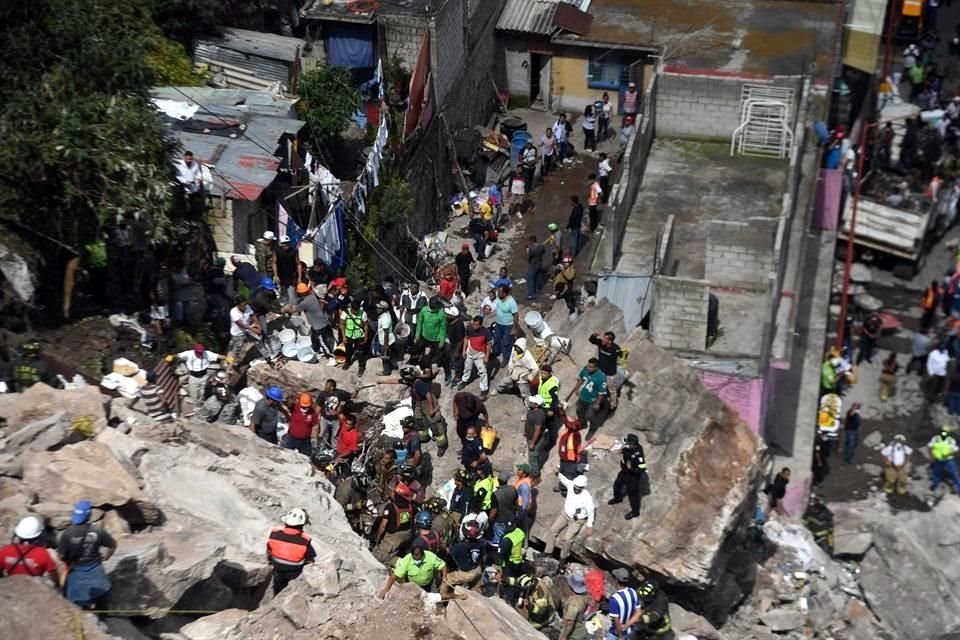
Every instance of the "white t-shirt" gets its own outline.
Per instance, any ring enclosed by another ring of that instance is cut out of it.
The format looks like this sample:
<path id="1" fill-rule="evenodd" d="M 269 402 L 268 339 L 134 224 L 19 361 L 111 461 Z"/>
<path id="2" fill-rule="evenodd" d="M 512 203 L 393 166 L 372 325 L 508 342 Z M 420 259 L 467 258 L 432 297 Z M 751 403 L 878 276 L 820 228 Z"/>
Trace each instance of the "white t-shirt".
<path id="1" fill-rule="evenodd" d="M 912 449 L 908 446 L 899 442 L 895 442 L 888 445 L 881 450 L 881 455 L 892 464 L 897 467 L 903 466 L 907 461 L 912 453 Z"/>
<path id="2" fill-rule="evenodd" d="M 604 158 L 598 165 L 597 171 L 597 175 L 601 177 L 606 176 L 611 172 L 612 168 L 609 161 L 609 158 Z"/>
<path id="3" fill-rule="evenodd" d="M 230 309 L 230 335 L 237 337 L 244 335 L 244 330 L 236 324 L 240 321 L 249 326 L 250 323 L 253 316 L 253 311 L 249 304 L 243 312 L 237 306 Z"/>
<path id="4" fill-rule="evenodd" d="M 389 313 L 382 313 L 378 316 L 377 323 L 377 339 L 381 342 L 382 346 L 389 346 L 393 345 L 396 339 L 393 330 L 393 325 L 391 317 Z M 387 335 L 387 343 L 383 345 L 383 338 L 385 331 Z"/>
<path id="5" fill-rule="evenodd" d="M 190 193 L 196 193 L 200 189 L 202 181 L 201 169 L 199 163 L 195 160 L 188 166 L 185 161 L 181 160 L 176 163 L 175 167 L 178 181 L 183 184 L 186 191 Z"/>
<path id="6" fill-rule="evenodd" d="M 602 110 L 602 117 L 608 119 L 612 116 L 613 106 L 612 102 L 604 102 Z"/>
<path id="7" fill-rule="evenodd" d="M 933 350 L 928 356 L 926 366 L 928 375 L 935 376 L 945 376 L 947 372 L 947 365 L 949 361 L 949 353 L 945 350 Z"/>

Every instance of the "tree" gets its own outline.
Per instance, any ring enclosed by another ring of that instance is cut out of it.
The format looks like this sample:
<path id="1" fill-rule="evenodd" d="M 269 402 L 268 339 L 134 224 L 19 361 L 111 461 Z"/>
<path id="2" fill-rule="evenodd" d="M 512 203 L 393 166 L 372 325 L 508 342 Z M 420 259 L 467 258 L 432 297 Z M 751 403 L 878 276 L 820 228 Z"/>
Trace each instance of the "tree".
<path id="1" fill-rule="evenodd" d="M 6 3 L 0 13 L 0 161 L 5 168 L 0 179 L 0 220 L 28 227 L 76 249 L 101 237 L 100 231 L 124 219 L 141 220 L 153 239 L 164 239 L 173 225 L 169 215 L 172 197 L 171 164 L 174 145 L 167 139 L 147 92 L 155 78 L 145 58 L 149 43 L 143 25 L 152 23 L 143 5 L 136 0 L 34 0 L 29 3 Z"/>
<path id="2" fill-rule="evenodd" d="M 326 144 L 340 136 L 350 117 L 361 106 L 361 97 L 359 91 L 350 85 L 351 77 L 348 69 L 323 64 L 301 75 L 297 86 L 298 94 L 302 99 L 298 105 L 302 116 L 307 122 L 312 134 L 310 142 L 314 152 L 320 152 L 319 145 Z"/>

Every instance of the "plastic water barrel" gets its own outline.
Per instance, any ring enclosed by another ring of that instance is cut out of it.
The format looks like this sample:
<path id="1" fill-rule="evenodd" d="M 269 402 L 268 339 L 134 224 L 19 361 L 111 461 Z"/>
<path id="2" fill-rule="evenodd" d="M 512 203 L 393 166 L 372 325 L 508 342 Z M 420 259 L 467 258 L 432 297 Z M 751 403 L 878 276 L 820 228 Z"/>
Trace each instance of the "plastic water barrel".
<path id="1" fill-rule="evenodd" d="M 500 133 L 505 136 L 508 140 L 512 140 L 515 132 L 527 130 L 527 123 L 522 119 L 515 117 L 506 117 L 500 123 Z"/>

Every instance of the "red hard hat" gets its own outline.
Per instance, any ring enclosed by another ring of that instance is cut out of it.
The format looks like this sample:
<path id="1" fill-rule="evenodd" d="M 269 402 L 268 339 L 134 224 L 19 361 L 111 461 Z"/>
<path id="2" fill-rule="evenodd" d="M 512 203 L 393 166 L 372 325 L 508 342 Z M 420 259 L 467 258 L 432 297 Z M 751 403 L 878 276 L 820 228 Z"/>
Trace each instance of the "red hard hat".
<path id="1" fill-rule="evenodd" d="M 406 484 L 402 482 L 398 482 L 394 490 L 395 494 L 408 500 L 412 500 L 414 496 L 413 492 Z"/>

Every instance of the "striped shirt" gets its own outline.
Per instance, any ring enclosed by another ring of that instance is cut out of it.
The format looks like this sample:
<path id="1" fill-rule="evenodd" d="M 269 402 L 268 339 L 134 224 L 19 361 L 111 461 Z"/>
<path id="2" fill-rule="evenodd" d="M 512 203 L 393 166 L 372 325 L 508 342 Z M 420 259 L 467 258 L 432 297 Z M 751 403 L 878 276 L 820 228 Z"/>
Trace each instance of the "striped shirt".
<path id="1" fill-rule="evenodd" d="M 163 403 L 161 396 L 161 390 L 159 386 L 155 384 L 147 384 L 140 388 L 140 397 L 143 403 L 143 409 L 151 418 L 160 419 L 164 417 L 168 412 Z"/>
<path id="2" fill-rule="evenodd" d="M 617 592 L 609 598 L 609 615 L 611 619 L 620 621 L 621 625 L 625 628 L 627 623 L 638 608 L 640 601 L 637 591 L 631 587 L 625 587 Z M 615 627 L 611 627 L 611 632 L 615 633 Z"/>

